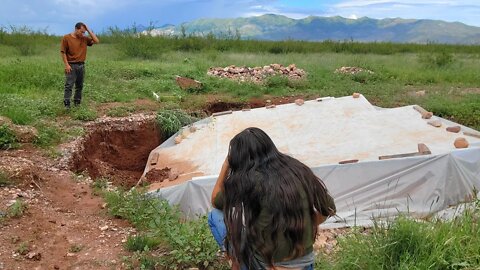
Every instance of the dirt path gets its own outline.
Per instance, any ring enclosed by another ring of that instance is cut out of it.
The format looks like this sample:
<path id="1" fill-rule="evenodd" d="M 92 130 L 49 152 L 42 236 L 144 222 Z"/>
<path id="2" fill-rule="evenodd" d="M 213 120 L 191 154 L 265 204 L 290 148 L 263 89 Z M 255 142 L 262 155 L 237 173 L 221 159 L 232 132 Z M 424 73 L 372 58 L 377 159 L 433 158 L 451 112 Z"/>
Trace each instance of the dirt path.
<path id="1" fill-rule="evenodd" d="M 14 186 L 0 188 L 0 212 L 5 213 L 7 207 L 17 199 L 21 199 L 26 203 L 28 208 L 24 214 L 17 218 L 6 218 L 0 226 L 0 269 L 123 269 L 122 256 L 127 255 L 123 247 L 123 243 L 129 234 L 135 232 L 125 221 L 112 218 L 107 215 L 102 198 L 92 194 L 91 181 L 86 177 L 78 177 L 69 171 L 56 168 L 56 163 L 47 157 L 43 157 L 40 151 L 33 149 L 11 151 L 0 151 L 0 170 L 13 177 Z"/>

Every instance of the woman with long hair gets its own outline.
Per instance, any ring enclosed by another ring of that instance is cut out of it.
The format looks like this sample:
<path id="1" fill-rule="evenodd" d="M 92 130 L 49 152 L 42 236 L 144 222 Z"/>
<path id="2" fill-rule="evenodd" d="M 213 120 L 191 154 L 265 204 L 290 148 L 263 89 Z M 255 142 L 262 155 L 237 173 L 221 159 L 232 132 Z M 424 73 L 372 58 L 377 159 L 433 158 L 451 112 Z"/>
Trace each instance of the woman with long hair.
<path id="1" fill-rule="evenodd" d="M 209 213 L 209 224 L 215 239 L 222 249 L 226 251 L 232 262 L 233 269 L 271 269 L 313 269 L 314 259 L 313 246 L 317 233 L 317 226 L 336 212 L 335 204 L 322 181 L 302 162 L 278 151 L 270 137 L 259 128 L 252 127 L 244 130 L 235 136 L 230 142 L 229 153 L 225 160 L 212 194 L 213 211 Z"/>

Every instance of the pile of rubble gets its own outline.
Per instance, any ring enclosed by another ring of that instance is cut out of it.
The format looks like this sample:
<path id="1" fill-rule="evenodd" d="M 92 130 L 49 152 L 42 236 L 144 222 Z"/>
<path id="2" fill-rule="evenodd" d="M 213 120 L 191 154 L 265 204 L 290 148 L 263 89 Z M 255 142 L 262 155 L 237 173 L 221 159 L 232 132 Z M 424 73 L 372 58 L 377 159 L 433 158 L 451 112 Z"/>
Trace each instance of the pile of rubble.
<path id="1" fill-rule="evenodd" d="M 302 69 L 297 68 L 295 64 L 292 64 L 287 67 L 280 64 L 272 64 L 262 67 L 237 67 L 233 65 L 226 67 L 212 67 L 208 70 L 207 75 L 214 76 L 236 80 L 242 82 L 247 81 L 251 81 L 257 83 L 261 83 L 266 77 L 273 76 L 277 75 L 286 76 L 290 79 L 301 79 L 306 76 L 306 72 Z"/>
<path id="2" fill-rule="evenodd" d="M 335 70 L 335 73 L 348 74 L 354 75 L 359 73 L 364 72 L 371 74 L 375 73 L 374 72 L 367 69 L 365 69 L 357 67 L 342 67 Z"/>

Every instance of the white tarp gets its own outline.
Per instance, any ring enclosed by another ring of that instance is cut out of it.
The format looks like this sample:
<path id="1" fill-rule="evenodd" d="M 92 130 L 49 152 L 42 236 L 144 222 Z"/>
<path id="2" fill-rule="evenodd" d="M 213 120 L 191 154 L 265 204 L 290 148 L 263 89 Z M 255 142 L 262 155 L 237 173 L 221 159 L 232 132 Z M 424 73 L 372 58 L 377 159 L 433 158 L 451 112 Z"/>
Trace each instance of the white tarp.
<path id="1" fill-rule="evenodd" d="M 210 208 L 210 196 L 219 170 L 227 152 L 229 139 L 246 127 L 255 126 L 261 128 L 267 132 L 280 150 L 306 163 L 324 181 L 335 200 L 338 218 L 328 220 L 324 226 L 368 225 L 373 217 L 390 217 L 407 212 L 416 217 L 424 217 L 469 199 L 474 189 L 480 190 L 480 138 L 445 131 L 446 126 L 459 125 L 435 116 L 443 125 L 437 128 L 427 124 L 428 120 L 422 119 L 419 113 L 410 106 L 391 109 L 376 110 L 363 96 L 358 99 L 347 97 L 305 102 L 303 106 L 292 104 L 282 105 L 272 109 L 260 108 L 245 112 L 240 111 L 225 115 L 205 119 L 194 124 L 199 129 L 194 133 L 184 134 L 185 139 L 179 144 L 173 143 L 173 137 L 151 152 L 150 158 L 156 155 L 159 161 L 153 166 L 149 159 L 145 170 L 179 167 L 179 174 L 187 177 L 190 181 L 151 192 L 151 194 L 167 199 L 171 204 L 179 204 L 182 210 L 190 217 L 207 212 Z M 431 151 L 431 155 L 381 160 L 377 156 L 417 152 L 417 143 L 425 143 Z M 468 149 L 455 149 L 452 142 L 458 137 L 465 137 L 471 143 Z M 346 159 L 359 159 L 359 163 L 347 164 L 337 164 Z M 463 131 L 476 132 L 471 129 L 461 126 Z M 204 176 L 188 178 L 188 174 Z"/>

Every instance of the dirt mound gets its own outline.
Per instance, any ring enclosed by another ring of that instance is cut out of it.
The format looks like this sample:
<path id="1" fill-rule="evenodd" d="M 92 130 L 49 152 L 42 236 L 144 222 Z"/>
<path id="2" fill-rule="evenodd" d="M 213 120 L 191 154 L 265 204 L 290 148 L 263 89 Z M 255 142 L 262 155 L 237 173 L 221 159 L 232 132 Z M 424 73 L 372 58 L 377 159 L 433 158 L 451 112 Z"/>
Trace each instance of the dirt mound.
<path id="1" fill-rule="evenodd" d="M 227 102 L 219 101 L 217 102 L 213 102 L 206 105 L 205 111 L 208 115 L 209 114 L 231 110 L 238 110 L 249 107 L 248 105 L 244 103 L 234 102 Z"/>
<path id="2" fill-rule="evenodd" d="M 76 172 L 82 172 L 86 171 L 91 178 L 95 179 L 100 177 L 109 179 L 116 186 L 121 186 L 127 188 L 134 186 L 138 181 L 142 174 L 150 152 L 162 142 L 161 134 L 157 125 L 153 116 L 135 116 L 117 119 L 107 118 L 99 120 L 87 127 L 88 133 L 83 139 L 82 148 L 72 156 L 72 170 Z"/>
<path id="3" fill-rule="evenodd" d="M 77 177 L 69 171 L 58 168 L 59 163 L 43 156 L 41 151 L 23 146 L 20 150 L 8 151 L 0 151 L 0 170 L 9 180 L 7 186 L 0 186 L 0 216 L 5 216 L 8 207 L 20 201 L 24 208 L 23 212 L 17 212 L 18 216 L 4 219 L 0 223 L 0 269 L 126 269 L 122 261 L 122 257 L 129 254 L 123 249 L 123 244 L 129 235 L 136 232 L 125 221 L 108 217 L 103 208 L 104 202 L 100 197 L 93 195 L 91 187 L 92 181 L 89 177 Z"/>

